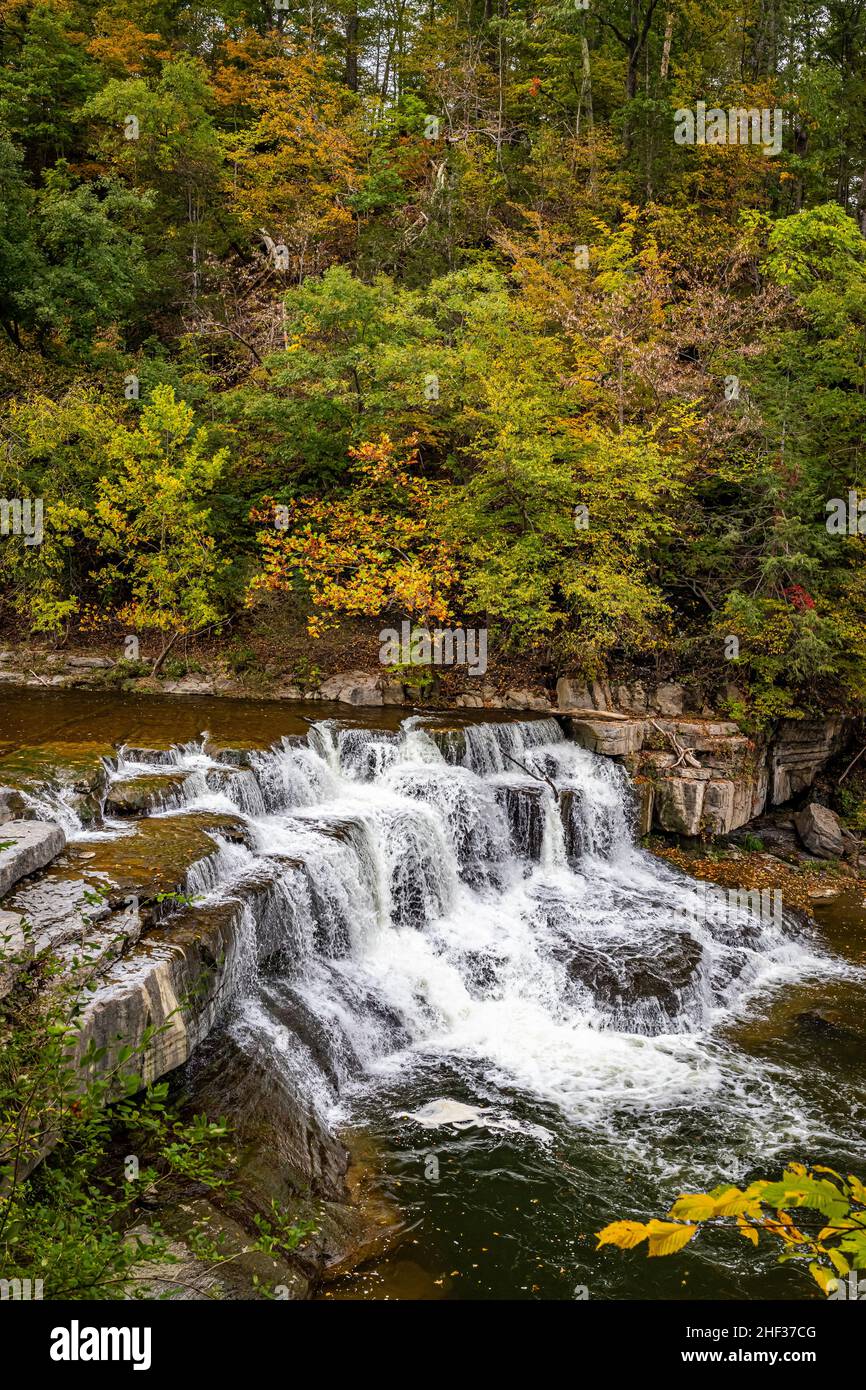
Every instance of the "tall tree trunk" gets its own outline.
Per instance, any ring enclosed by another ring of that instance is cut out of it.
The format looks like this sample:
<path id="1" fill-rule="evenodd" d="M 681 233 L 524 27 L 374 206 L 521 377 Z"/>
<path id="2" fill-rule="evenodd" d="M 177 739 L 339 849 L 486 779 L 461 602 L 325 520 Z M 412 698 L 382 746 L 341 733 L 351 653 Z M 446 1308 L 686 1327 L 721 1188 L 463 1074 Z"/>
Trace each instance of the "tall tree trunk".
<path id="1" fill-rule="evenodd" d="M 670 57 L 674 22 L 674 16 L 672 12 L 668 12 L 666 19 L 662 55 L 660 67 L 660 77 L 662 81 L 666 81 L 669 74 Z"/>
<path id="2" fill-rule="evenodd" d="M 353 3 L 351 8 L 346 17 L 345 34 L 345 63 L 344 80 L 347 87 L 355 93 L 358 89 L 358 44 L 359 24 L 357 5 Z"/>

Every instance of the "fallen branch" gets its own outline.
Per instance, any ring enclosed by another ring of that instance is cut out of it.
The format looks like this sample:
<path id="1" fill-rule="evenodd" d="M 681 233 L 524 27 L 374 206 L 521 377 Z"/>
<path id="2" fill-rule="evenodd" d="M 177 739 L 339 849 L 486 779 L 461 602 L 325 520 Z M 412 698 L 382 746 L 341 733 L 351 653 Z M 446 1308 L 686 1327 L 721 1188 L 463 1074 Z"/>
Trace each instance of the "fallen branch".
<path id="1" fill-rule="evenodd" d="M 649 720 L 650 724 L 663 736 L 669 738 L 678 757 L 676 762 L 671 766 L 675 769 L 685 762 L 689 767 L 700 768 L 701 764 L 694 754 L 681 743 L 671 731 L 662 729 L 655 720 Z"/>
<path id="2" fill-rule="evenodd" d="M 504 751 L 504 756 L 527 775 L 535 780 L 546 782 L 550 788 L 558 804 L 559 803 L 560 791 L 555 784 L 546 774 L 534 772 Z"/>
<path id="3" fill-rule="evenodd" d="M 839 778 L 839 785 L 844 780 L 866 750 L 866 745 L 865 745 L 849 764 Z"/>

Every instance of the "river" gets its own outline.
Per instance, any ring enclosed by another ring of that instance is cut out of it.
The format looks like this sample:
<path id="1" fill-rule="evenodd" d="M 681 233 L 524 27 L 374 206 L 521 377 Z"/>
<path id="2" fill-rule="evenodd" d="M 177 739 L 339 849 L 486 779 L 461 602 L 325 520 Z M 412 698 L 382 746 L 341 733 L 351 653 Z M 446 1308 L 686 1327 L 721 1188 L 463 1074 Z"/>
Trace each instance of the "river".
<path id="1" fill-rule="evenodd" d="M 632 791 L 624 769 L 567 741 L 555 720 L 372 711 L 360 719 L 317 705 L 28 691 L 3 695 L 2 760 L 21 769 L 35 750 L 120 746 L 108 773 L 109 787 L 148 778 L 150 816 L 165 819 L 202 809 L 241 817 L 244 841 L 227 837 L 193 888 L 206 906 L 267 867 L 277 884 L 278 911 L 249 924 L 248 962 L 217 1029 L 284 1084 L 329 1127 L 376 1155 L 376 1184 L 402 1211 L 407 1231 L 396 1250 L 327 1286 L 327 1298 L 820 1298 L 807 1276 L 729 1235 L 703 1236 L 676 1258 L 648 1261 L 643 1251 L 595 1251 L 594 1232 L 613 1218 L 662 1216 L 679 1193 L 771 1174 L 788 1158 L 863 1173 L 866 1067 L 863 1044 L 865 914 L 858 903 L 824 907 L 819 922 L 755 915 L 706 898 L 696 883 L 635 842 Z M 41 802 L 79 840 L 129 835 L 130 825 L 105 812 L 94 824 L 81 823 L 70 797 Z M 803 1012 L 829 1006 L 854 1025 L 834 1039 L 802 1027 Z"/>

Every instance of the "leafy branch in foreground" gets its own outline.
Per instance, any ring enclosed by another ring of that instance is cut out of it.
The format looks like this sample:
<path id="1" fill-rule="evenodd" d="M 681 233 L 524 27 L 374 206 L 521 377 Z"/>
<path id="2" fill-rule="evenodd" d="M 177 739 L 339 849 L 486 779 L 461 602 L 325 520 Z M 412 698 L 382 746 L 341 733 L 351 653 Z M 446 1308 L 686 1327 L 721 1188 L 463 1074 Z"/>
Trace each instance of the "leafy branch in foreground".
<path id="1" fill-rule="evenodd" d="M 671 1255 L 681 1250 L 705 1228 L 732 1228 L 757 1248 L 762 1232 L 783 1246 L 778 1262 L 809 1261 L 808 1269 L 825 1294 L 836 1288 L 835 1281 L 856 1269 L 866 1269 L 866 1187 L 860 1179 L 850 1174 L 846 1179 L 829 1167 L 817 1166 L 811 1172 L 801 1163 L 791 1163 L 777 1183 L 759 1179 L 743 1190 L 734 1186 L 721 1186 L 708 1193 L 682 1194 L 670 1209 L 667 1220 L 654 1219 L 646 1223 L 624 1219 L 610 1224 L 597 1233 L 598 1246 L 611 1245 L 627 1250 L 646 1242 L 648 1257 Z"/>

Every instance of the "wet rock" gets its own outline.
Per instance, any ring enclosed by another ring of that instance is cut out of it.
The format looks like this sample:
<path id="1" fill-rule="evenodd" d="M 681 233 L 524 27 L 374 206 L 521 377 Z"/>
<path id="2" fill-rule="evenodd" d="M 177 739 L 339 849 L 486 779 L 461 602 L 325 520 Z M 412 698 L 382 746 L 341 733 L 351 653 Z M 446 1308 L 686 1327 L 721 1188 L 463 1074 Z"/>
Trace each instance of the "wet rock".
<path id="1" fill-rule="evenodd" d="M 94 922 L 107 918 L 111 909 L 104 897 L 109 886 L 104 878 L 91 877 L 86 881 L 45 876 L 21 887 L 7 900 L 12 910 L 20 912 L 32 928 L 35 955 L 73 943 L 80 943 Z"/>
<path id="2" fill-rule="evenodd" d="M 4 825 L 11 820 L 18 819 L 28 819 L 26 805 L 20 793 L 9 787 L 0 787 L 0 825 Z M 2 839 L 2 833 L 0 833 L 0 839 Z"/>
<path id="3" fill-rule="evenodd" d="M 4 895 L 21 879 L 44 867 L 62 852 L 66 843 L 65 833 L 58 825 L 31 820 L 14 820 L 5 822 L 0 833 L 0 896 Z"/>
<path id="4" fill-rule="evenodd" d="M 165 809 L 183 804 L 182 790 L 187 775 L 179 772 L 174 774 L 146 776 L 113 782 L 105 799 L 105 813 L 110 816 L 140 816 L 154 810 Z"/>
<path id="5" fill-rule="evenodd" d="M 272 1056 L 247 1042 L 242 1049 L 234 1036 L 219 1026 L 202 1046 L 187 1069 L 188 1089 L 194 1091 L 196 1111 L 216 1120 L 225 1115 L 238 1137 L 241 1160 L 238 1179 L 241 1197 L 237 1218 L 246 1228 L 257 1215 L 270 1218 L 274 1200 L 296 1220 L 312 1220 L 316 1229 L 287 1260 L 308 1289 L 316 1279 L 349 1270 L 362 1260 L 387 1248 L 398 1235 L 398 1212 L 371 1192 L 367 1184 L 365 1158 L 360 1145 L 352 1154 L 319 1118 L 303 1088 L 285 1068 L 274 1068 Z M 304 1020 L 299 1016 L 292 1021 L 302 1030 L 293 1039 L 300 1048 L 308 1045 Z M 303 1296 L 299 1284 L 290 1284 L 289 1298 Z M 374 1170 L 382 1167 L 374 1156 Z"/>
<path id="6" fill-rule="evenodd" d="M 854 1032 L 843 1023 L 838 1013 L 829 1009 L 817 1008 L 800 1012 L 795 1018 L 795 1026 L 799 1032 L 810 1035 L 824 1036 L 830 1040 L 834 1038 L 843 1038 L 847 1039 L 856 1036 Z"/>
<path id="7" fill-rule="evenodd" d="M 843 853 L 845 845 L 841 826 L 837 816 L 828 808 L 813 802 L 795 816 L 795 825 L 801 841 L 809 852 L 823 858 L 837 858 Z"/>
<path id="8" fill-rule="evenodd" d="M 97 841 L 87 846 L 77 842 L 68 846 L 64 855 L 39 875 L 18 886 L 8 900 L 7 907 L 22 914 L 33 927 L 36 954 L 93 941 L 94 923 L 104 922 L 107 936 L 115 935 L 118 925 L 112 914 L 143 913 L 148 921 L 162 919 L 178 907 L 176 895 L 188 892 L 188 873 L 194 864 L 203 871 L 218 849 L 207 829 L 217 829 L 228 837 L 237 823 L 232 817 L 203 813 L 137 822 L 134 833 L 112 840 Z"/>
<path id="9" fill-rule="evenodd" d="M 112 1094 L 121 1095 L 133 1082 L 137 1089 L 183 1064 L 211 1029 L 217 1017 L 231 997 L 241 941 L 242 907 L 240 901 L 226 901 L 204 908 L 190 908 L 176 915 L 162 932 L 145 935 L 131 953 L 114 962 L 85 1002 L 76 1041 L 76 1056 L 82 1059 L 90 1047 L 100 1050 L 100 1058 L 89 1070 L 112 1076 Z M 119 1049 L 129 1046 L 133 1054 L 128 1064 L 120 1064 Z"/>
<path id="10" fill-rule="evenodd" d="M 126 761 L 131 762 L 149 764 L 160 766 L 171 767 L 175 765 L 174 758 L 171 747 L 157 748 L 134 746 L 123 746 L 123 754 Z"/>
<path id="11" fill-rule="evenodd" d="M 495 791 L 496 800 L 503 807 L 509 823 L 512 847 L 517 854 L 536 862 L 540 861 L 544 831 L 544 789 L 540 784 L 513 783 L 498 785 Z"/>
<path id="12" fill-rule="evenodd" d="M 589 938 L 573 946 L 566 965 L 570 978 L 588 988 L 596 1005 L 611 1012 L 611 1024 L 619 1029 L 653 1035 L 664 1030 L 682 1013 L 684 996 L 693 985 L 702 959 L 700 943 L 687 933 L 669 932 L 666 937 L 653 943 L 650 953 L 647 942 L 633 943 L 618 936 L 612 948 L 604 939 Z"/>
<path id="13" fill-rule="evenodd" d="M 38 794 L 45 788 L 64 793 L 70 804 L 78 810 L 84 820 L 90 820 L 98 814 L 100 799 L 107 785 L 109 772 L 116 764 L 116 750 L 111 743 L 54 741 L 36 746 L 22 745 L 5 754 L 0 762 L 0 773 L 5 783 L 15 790 Z"/>

